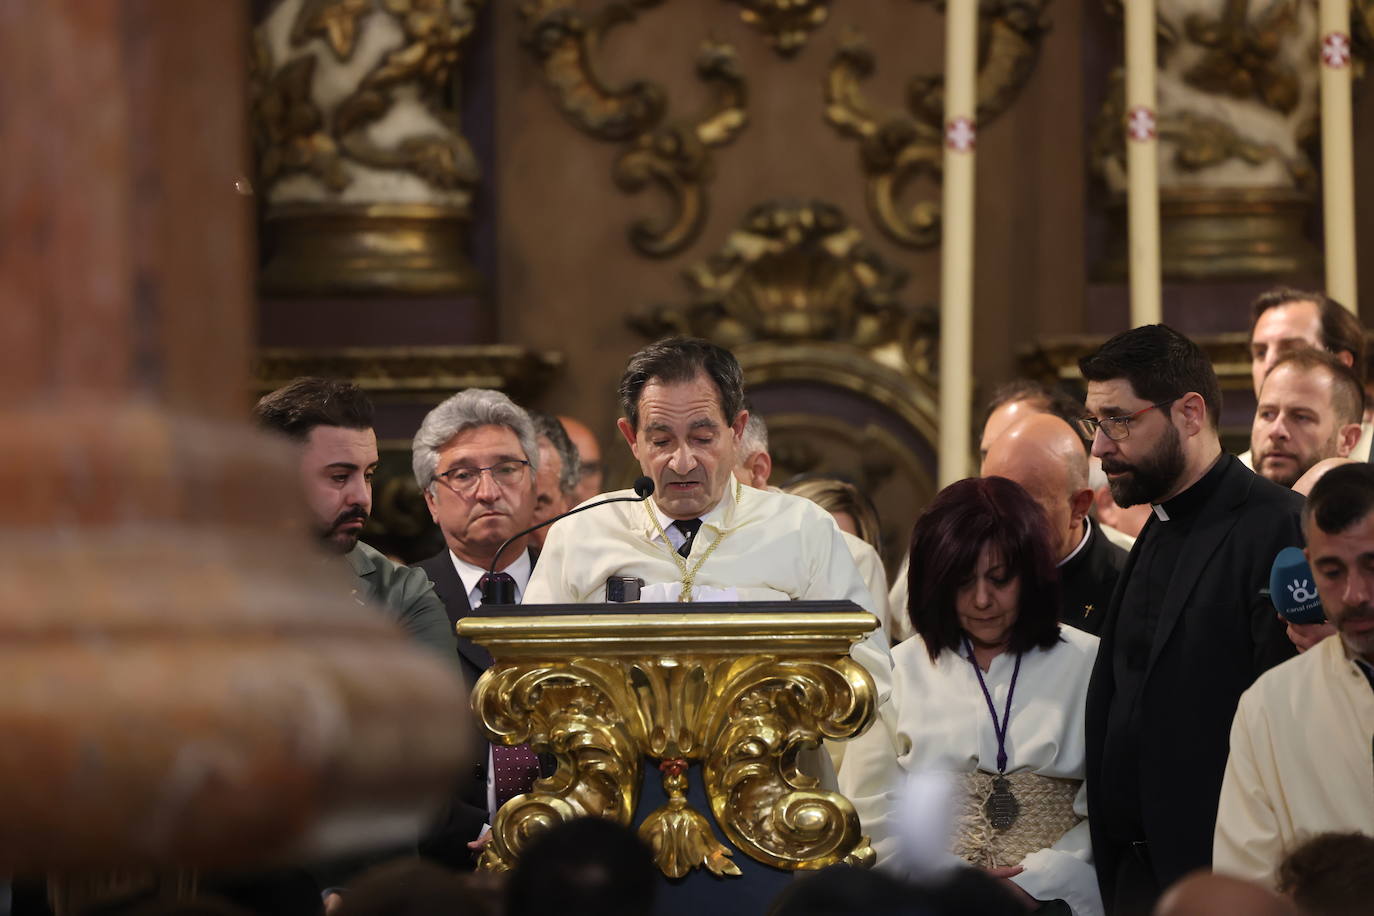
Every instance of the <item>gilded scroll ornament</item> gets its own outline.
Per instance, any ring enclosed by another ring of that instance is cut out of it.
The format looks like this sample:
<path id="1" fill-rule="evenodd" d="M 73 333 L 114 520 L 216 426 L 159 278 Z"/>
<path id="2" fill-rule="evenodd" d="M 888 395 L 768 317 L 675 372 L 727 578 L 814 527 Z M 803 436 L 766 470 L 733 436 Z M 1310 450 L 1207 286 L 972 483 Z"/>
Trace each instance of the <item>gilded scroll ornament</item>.
<path id="1" fill-rule="evenodd" d="M 700 867 L 724 878 L 741 873 L 703 814 L 686 800 L 686 771 L 692 762 L 700 762 L 711 813 L 722 831 L 748 856 L 781 868 L 804 869 L 868 857 L 869 849 L 849 801 L 823 789 L 797 766 L 797 753 L 827 738 L 842 739 L 858 735 L 872 720 L 875 698 L 871 676 L 847 656 L 849 646 L 874 625 L 872 616 L 839 602 L 833 608 L 788 613 L 675 613 L 675 606 L 644 606 L 644 612 L 576 617 L 467 618 L 458 632 L 489 648 L 496 662 L 473 690 L 473 707 L 492 741 L 527 744 L 558 759 L 558 771 L 500 808 L 481 869 L 509 869 L 531 836 L 570 817 L 591 813 L 629 824 L 637 800 L 644 757 L 658 761 L 668 801 L 646 817 L 639 829 L 664 874 L 679 878 Z"/>
<path id="2" fill-rule="evenodd" d="M 810 33 L 820 28 L 829 18 L 829 0 L 727 0 L 740 6 L 740 19 L 763 34 L 769 46 L 784 58 L 790 58 L 804 45 Z"/>
<path id="3" fill-rule="evenodd" d="M 847 342 L 887 365 L 918 373 L 934 372 L 938 318 L 933 309 L 909 309 L 897 298 L 907 273 L 885 261 L 837 207 L 823 201 L 779 201 L 766 202 L 751 208 L 717 253 L 687 269 L 684 276 L 693 297 L 686 306 L 662 306 L 630 319 L 631 326 L 650 338 L 677 333 L 706 337 L 732 348 L 760 340 Z"/>
<path id="4" fill-rule="evenodd" d="M 938 245 L 941 233 L 938 201 L 926 198 L 907 208 L 902 203 L 912 185 L 922 181 L 937 185 L 942 178 L 944 130 L 943 76 L 921 74 L 908 81 L 906 111 L 880 109 L 867 99 L 861 85 L 877 66 L 871 49 L 860 35 L 852 33 L 845 38 L 830 65 L 825 88 L 826 120 L 842 134 L 859 142 L 860 162 L 865 177 L 868 208 L 877 223 L 892 240 L 916 249 Z M 980 3 L 978 98 L 977 120 L 980 127 L 1010 108 L 1033 72 L 1047 25 L 1043 13 L 1048 0 L 996 0 Z"/>
<path id="5" fill-rule="evenodd" d="M 821 737 L 843 737 L 860 731 L 867 712 L 863 704 L 866 673 L 846 658 L 835 664 L 763 660 L 738 671 L 722 689 L 707 733 L 712 736 L 703 771 L 713 812 L 730 840 L 757 860 L 782 868 L 802 858 L 811 869 L 840 862 L 860 845 L 860 824 L 852 805 L 840 795 L 820 790 L 817 779 L 801 772 L 797 762 L 798 752 Z"/>
<path id="6" fill-rule="evenodd" d="M 704 112 L 687 119 L 667 119 L 667 97 L 661 87 L 640 79 L 621 87 L 609 86 L 599 75 L 595 53 L 611 28 L 635 21 L 638 11 L 658 5 L 663 0 L 640 0 L 608 6 L 595 16 L 577 10 L 574 0 L 527 0 L 519 7 L 524 45 L 538 63 L 562 113 L 578 128 L 596 139 L 624 145 L 611 173 L 616 186 L 634 194 L 652 185 L 665 193 L 670 209 L 666 218 L 636 220 L 627 231 L 634 249 L 648 256 L 667 256 L 682 250 L 697 238 L 705 221 L 708 185 L 713 169 L 712 149 L 730 143 L 746 125 L 747 89 L 732 46 L 709 40 L 702 42 L 696 64 L 697 75 L 710 91 L 712 101 Z"/>
<path id="7" fill-rule="evenodd" d="M 627 779 L 626 774 L 638 774 L 642 730 L 636 733 L 619 671 L 612 665 L 586 659 L 567 665 L 502 666 L 480 680 L 472 695 L 472 706 L 493 739 L 509 745 L 528 744 L 557 758 L 558 768 L 552 776 L 537 781 L 532 792 L 514 798 L 500 809 L 492 827 L 492 841 L 480 860 L 483 869 L 507 870 L 532 836 L 556 824 L 579 816 L 598 815 L 629 825 L 640 788 L 638 779 Z"/>

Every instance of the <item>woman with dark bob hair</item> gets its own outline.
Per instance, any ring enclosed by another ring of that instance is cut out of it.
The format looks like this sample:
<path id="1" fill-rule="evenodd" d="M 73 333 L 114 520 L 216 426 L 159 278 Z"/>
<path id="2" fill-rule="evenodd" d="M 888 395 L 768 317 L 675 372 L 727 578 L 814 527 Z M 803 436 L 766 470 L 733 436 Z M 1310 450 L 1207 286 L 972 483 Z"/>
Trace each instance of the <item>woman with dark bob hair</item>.
<path id="1" fill-rule="evenodd" d="M 841 791 L 853 801 L 882 866 L 901 871 L 902 791 L 912 773 L 941 772 L 954 778 L 956 819 L 950 860 L 983 868 L 1002 881 L 1028 907 L 1087 916 L 1104 912 L 1091 859 L 1084 786 L 1084 698 L 1099 642 L 1095 636 L 1058 625 L 1058 580 L 1047 518 L 1025 489 L 1002 477 L 959 480 L 942 491 L 919 518 L 912 533 L 908 610 L 917 635 L 894 648 L 892 699 L 879 710 L 879 721 L 849 748 L 839 775 Z"/>

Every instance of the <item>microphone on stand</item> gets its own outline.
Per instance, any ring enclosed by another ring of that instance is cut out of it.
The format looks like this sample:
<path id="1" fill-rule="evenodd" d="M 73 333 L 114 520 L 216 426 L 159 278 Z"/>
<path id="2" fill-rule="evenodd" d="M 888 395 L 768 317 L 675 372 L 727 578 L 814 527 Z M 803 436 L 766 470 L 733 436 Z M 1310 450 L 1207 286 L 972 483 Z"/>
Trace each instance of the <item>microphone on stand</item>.
<path id="1" fill-rule="evenodd" d="M 653 480 L 646 476 L 641 476 L 633 483 L 634 497 L 616 497 L 578 507 L 543 521 L 513 535 L 502 543 L 496 552 L 487 573 L 482 579 L 481 588 L 483 605 L 515 605 L 515 583 L 508 575 L 498 580 L 496 570 L 501 555 L 511 543 L 539 529 L 576 513 L 614 503 L 627 502 L 643 502 L 653 494 L 655 487 Z"/>

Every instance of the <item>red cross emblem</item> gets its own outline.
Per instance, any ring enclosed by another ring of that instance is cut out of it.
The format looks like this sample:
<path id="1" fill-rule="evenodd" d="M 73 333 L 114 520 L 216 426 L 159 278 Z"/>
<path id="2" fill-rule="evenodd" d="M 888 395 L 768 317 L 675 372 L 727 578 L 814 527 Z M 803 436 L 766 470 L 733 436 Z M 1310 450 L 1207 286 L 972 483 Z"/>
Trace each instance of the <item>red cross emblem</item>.
<path id="1" fill-rule="evenodd" d="M 948 148 L 956 152 L 963 153 L 969 152 L 974 148 L 976 139 L 976 129 L 974 123 L 971 119 L 963 117 L 956 117 L 947 123 L 945 137 Z"/>
<path id="2" fill-rule="evenodd" d="M 1340 69 L 1344 67 L 1350 62 L 1351 54 L 1351 49 L 1349 36 L 1340 32 L 1332 32 L 1323 37 L 1321 47 L 1321 56 L 1324 64 L 1333 69 Z"/>
<path id="3" fill-rule="evenodd" d="M 1145 142 L 1156 138 L 1156 120 L 1154 112 L 1149 108 L 1142 106 L 1138 106 L 1130 110 L 1127 121 L 1127 132 L 1130 138 L 1138 142 Z"/>

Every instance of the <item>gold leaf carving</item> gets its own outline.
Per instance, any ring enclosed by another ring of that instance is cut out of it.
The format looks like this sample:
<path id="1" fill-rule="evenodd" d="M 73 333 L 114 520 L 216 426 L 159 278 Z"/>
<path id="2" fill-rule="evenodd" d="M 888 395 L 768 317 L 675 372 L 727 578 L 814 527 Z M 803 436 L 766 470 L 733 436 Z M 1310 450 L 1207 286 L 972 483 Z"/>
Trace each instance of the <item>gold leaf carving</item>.
<path id="1" fill-rule="evenodd" d="M 796 767 L 796 753 L 827 738 L 844 739 L 863 731 L 873 716 L 875 697 L 871 677 L 846 654 L 853 642 L 874 625 L 871 616 L 843 602 L 834 610 L 756 614 L 616 613 L 612 630 L 601 617 L 467 618 L 459 623 L 459 633 L 488 647 L 496 661 L 479 681 L 472 695 L 473 708 L 492 741 L 527 744 L 558 759 L 558 771 L 500 808 L 480 868 L 507 870 L 533 835 L 568 818 L 590 813 L 628 824 L 637 801 L 645 756 L 659 760 L 668 799 L 639 828 L 662 872 L 675 878 L 702 867 L 717 875 L 740 874 L 729 850 L 717 840 L 709 821 L 686 802 L 686 773 L 692 761 L 699 761 L 713 816 L 724 833 L 752 858 L 783 868 L 816 868 L 854 856 L 863 859 L 865 847 L 852 806 L 840 795 L 823 791 Z"/>
<path id="2" fill-rule="evenodd" d="M 786 58 L 793 56 L 805 43 L 810 33 L 819 28 L 827 21 L 829 14 L 829 0 L 729 0 L 741 7 L 740 16 L 741 20 L 763 33 L 769 46 Z"/>
<path id="3" fill-rule="evenodd" d="M 608 86 L 598 73 L 595 55 L 609 29 L 635 21 L 638 11 L 658 5 L 662 0 L 645 0 L 611 5 L 595 16 L 586 16 L 568 0 L 528 0 L 520 8 L 525 46 L 537 61 L 562 113 L 578 128 L 596 139 L 625 145 L 612 170 L 613 181 L 623 192 L 637 193 L 652 185 L 665 192 L 671 209 L 665 219 L 638 219 L 627 229 L 631 245 L 643 254 L 664 257 L 684 249 L 699 235 L 706 215 L 706 187 L 712 176 L 711 148 L 730 143 L 747 124 L 747 93 L 734 50 L 729 45 L 704 40 L 697 58 L 696 73 L 712 92 L 712 104 L 696 118 L 665 120 L 668 102 L 661 87 L 640 79 L 621 87 Z"/>
<path id="4" fill-rule="evenodd" d="M 463 4 L 457 14 L 448 0 L 382 0 L 383 9 L 401 22 L 406 40 L 402 47 L 387 54 L 335 111 L 335 130 L 341 145 L 351 158 L 373 168 L 406 170 L 418 175 L 433 187 L 448 190 L 476 186 L 481 170 L 468 142 L 462 136 L 456 115 L 444 101 L 464 43 L 471 37 L 476 23 L 471 5 Z M 450 128 L 448 132 L 407 138 L 390 149 L 374 141 L 366 129 L 386 115 L 402 92 L 416 92 L 435 119 Z"/>
<path id="5" fill-rule="evenodd" d="M 900 204 L 916 181 L 938 182 L 942 179 L 944 102 L 942 75 L 917 75 L 910 80 L 906 94 L 907 111 L 884 110 L 868 101 L 861 85 L 877 66 L 870 47 L 858 33 L 850 33 L 842 42 L 830 66 L 825 90 L 826 120 L 843 135 L 859 141 L 860 162 L 865 177 L 867 203 L 875 221 L 892 240 L 916 249 L 938 245 L 941 231 L 938 202 L 926 198 L 907 208 Z M 977 122 L 982 128 L 1011 106 L 1034 70 L 1046 27 L 1043 12 L 1048 0 L 994 0 L 980 4 Z"/>
<path id="6" fill-rule="evenodd" d="M 500 871 L 508 869 L 530 838 L 557 823 L 592 814 L 629 825 L 640 788 L 638 776 L 643 731 L 632 706 L 628 704 L 621 673 L 610 663 L 583 660 L 569 665 L 496 667 L 479 681 L 472 696 L 473 707 L 494 740 L 510 745 L 527 743 L 555 756 L 558 768 L 552 776 L 536 781 L 533 791 L 517 797 L 502 806 L 492 826 L 492 839 L 481 860 L 481 868 Z"/>
<path id="7" fill-rule="evenodd" d="M 1277 58 L 1285 37 L 1296 26 L 1296 12 L 1291 2 L 1273 3 L 1251 21 L 1249 0 L 1227 0 L 1221 17 L 1213 18 L 1200 14 L 1190 15 L 1185 22 L 1185 31 L 1190 41 L 1208 50 L 1200 60 L 1184 74 L 1185 81 L 1203 91 L 1245 99 L 1257 98 L 1269 107 L 1286 114 L 1297 106 L 1300 91 L 1297 73 L 1287 64 Z"/>
<path id="8" fill-rule="evenodd" d="M 638 831 L 639 836 L 649 847 L 664 874 L 672 878 L 682 878 L 695 868 L 704 867 L 716 876 L 739 876 L 743 873 L 734 862 L 730 861 L 731 851 L 717 841 L 707 819 L 688 805 L 686 797 L 687 780 L 684 774 L 687 764 L 685 760 L 664 761 L 664 788 L 669 800 L 645 818 Z"/>
<path id="9" fill-rule="evenodd" d="M 650 338 L 676 333 L 702 336 L 732 348 L 759 340 L 824 341 L 849 343 L 888 363 L 922 372 L 933 371 L 938 320 L 932 309 L 909 310 L 897 297 L 907 273 L 885 262 L 837 207 L 821 201 L 781 201 L 765 202 L 752 208 L 717 253 L 688 269 L 684 275 L 693 297 L 685 307 L 662 306 L 630 320 L 631 326 Z"/>
<path id="10" fill-rule="evenodd" d="M 799 751 L 815 747 L 821 738 L 855 734 L 867 716 L 864 672 L 849 658 L 836 663 L 824 665 L 798 661 L 778 662 L 766 661 L 738 670 L 724 687 L 707 732 L 712 742 L 702 767 L 714 815 L 729 839 L 756 859 L 778 867 L 804 859 L 807 868 L 818 868 L 844 860 L 862 845 L 858 816 L 846 798 L 820 789 L 816 779 L 801 772 L 796 763 Z"/>
<path id="11" fill-rule="evenodd" d="M 258 180 L 264 191 L 281 178 L 294 173 L 312 174 L 332 191 L 343 190 L 349 180 L 334 139 L 324 128 L 324 117 L 310 95 L 315 65 L 314 57 L 302 57 L 292 61 L 274 74 L 270 51 L 265 40 L 257 35 L 250 67 L 250 82 L 253 88 L 253 125 L 254 143 L 258 153 Z"/>
<path id="12" fill-rule="evenodd" d="M 374 7 L 374 0 L 308 0 L 303 5 L 292 27 L 290 42 L 293 47 L 299 47 L 314 37 L 323 37 L 335 55 L 340 60 L 348 60 L 355 50 L 360 20 L 370 14 Z"/>

